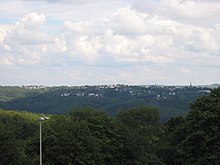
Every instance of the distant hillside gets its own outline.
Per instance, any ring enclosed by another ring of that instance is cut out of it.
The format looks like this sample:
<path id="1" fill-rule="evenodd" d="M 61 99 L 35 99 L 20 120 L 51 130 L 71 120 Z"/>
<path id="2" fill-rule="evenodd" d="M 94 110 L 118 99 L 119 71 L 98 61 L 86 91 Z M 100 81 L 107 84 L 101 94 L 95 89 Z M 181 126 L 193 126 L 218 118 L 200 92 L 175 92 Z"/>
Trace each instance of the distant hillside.
<path id="1" fill-rule="evenodd" d="M 27 86 L 23 87 L 15 86 L 1 86 L 0 89 L 0 101 L 9 101 L 21 98 L 30 97 L 31 97 L 38 94 L 42 93 L 48 89 L 47 87 L 37 86 Z"/>
<path id="2" fill-rule="evenodd" d="M 6 87 L 4 86 L 0 87 L 0 108 L 5 109 L 20 110 L 24 110 L 37 113 L 41 113 L 62 114 L 74 108 L 85 107 L 90 107 L 103 110 L 112 115 L 116 115 L 119 110 L 125 110 L 142 105 L 153 106 L 160 108 L 161 121 L 165 121 L 172 117 L 180 115 L 184 115 L 190 110 L 189 104 L 195 100 L 198 96 L 206 94 L 210 92 L 210 88 L 206 87 L 180 86 L 157 86 L 153 85 L 149 86 L 139 86 L 117 85 L 102 85 L 100 86 L 81 86 L 67 87 L 63 86 L 59 87 L 30 86 L 14 87 Z"/>
<path id="3" fill-rule="evenodd" d="M 208 88 L 212 89 L 220 87 L 220 84 L 213 84 L 209 85 L 202 85 L 198 87 Z"/>

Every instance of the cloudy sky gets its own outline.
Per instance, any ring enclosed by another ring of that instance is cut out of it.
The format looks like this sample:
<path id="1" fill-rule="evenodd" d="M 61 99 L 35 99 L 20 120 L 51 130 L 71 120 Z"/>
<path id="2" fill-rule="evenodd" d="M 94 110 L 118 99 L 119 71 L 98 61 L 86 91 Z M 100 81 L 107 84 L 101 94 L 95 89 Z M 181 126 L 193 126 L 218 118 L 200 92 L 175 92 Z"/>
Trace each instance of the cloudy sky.
<path id="1" fill-rule="evenodd" d="M 175 85 L 202 84 L 220 83 L 220 0 L 12 0 L 0 0 L 0 85 L 78 85 L 111 84 L 154 84 Z"/>

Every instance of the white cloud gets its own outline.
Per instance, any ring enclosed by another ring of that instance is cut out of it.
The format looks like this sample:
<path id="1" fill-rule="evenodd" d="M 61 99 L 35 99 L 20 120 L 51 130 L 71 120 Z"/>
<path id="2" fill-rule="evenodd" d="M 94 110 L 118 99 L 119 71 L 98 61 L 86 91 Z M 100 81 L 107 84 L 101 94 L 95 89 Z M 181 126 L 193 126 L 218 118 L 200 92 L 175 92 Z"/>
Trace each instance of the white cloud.
<path id="1" fill-rule="evenodd" d="M 0 58 L 0 65 L 2 66 L 6 66 L 4 65 L 9 66 L 13 65 L 13 61 L 12 57 L 7 57 L 9 58 L 5 57 L 1 57 L 3 58 Z"/>
<path id="2" fill-rule="evenodd" d="M 6 36 L 5 37 L 5 42 L 18 42 L 18 44 L 25 45 L 25 44 L 30 45 L 46 43 L 51 43 L 52 41 L 50 37 L 46 34 L 42 32 L 41 33 L 41 28 L 45 21 L 45 16 L 42 14 L 35 13 L 31 13 L 27 15 L 19 21 L 16 24 L 14 28 L 8 31 Z"/>
<path id="3" fill-rule="evenodd" d="M 17 3 L 23 2 L 23 5 L 19 4 L 19 18 L 20 16 L 22 7 L 24 9 L 23 18 L 17 20 L 14 25 L 0 25 L 0 66 L 14 66 L 21 65 L 27 67 L 36 66 L 43 66 L 54 72 L 50 67 L 60 66 L 60 71 L 56 67 L 56 73 L 62 77 L 62 82 L 66 81 L 71 82 L 76 78 L 75 83 L 90 82 L 97 83 L 100 81 L 117 83 L 117 81 L 125 83 L 140 84 L 154 82 L 187 82 L 198 76 L 200 81 L 202 81 L 200 74 L 208 74 L 212 67 L 216 71 L 208 77 L 215 80 L 220 64 L 219 48 L 220 36 L 220 2 L 216 0 L 172 0 L 150 1 L 136 0 L 133 6 L 130 7 L 133 0 L 124 2 L 120 0 L 110 1 L 92 1 L 87 4 L 84 1 L 79 4 L 75 1 L 70 3 L 66 2 L 57 1 L 53 3 L 46 0 L 39 1 L 37 0 L 24 1 L 16 0 Z M 55 81 L 57 81 L 55 75 L 51 79 Z M 43 78 L 47 79 L 48 71 Z M 68 81 L 65 77 L 69 77 L 72 80 Z M 37 7 L 32 6 L 28 8 L 32 3 Z M 9 11 L 5 9 L 6 16 Z M 43 3 L 46 7 L 40 7 Z M 33 9 L 35 12 L 29 12 Z"/>
<path id="4" fill-rule="evenodd" d="M 31 13 L 27 15 L 26 16 L 16 23 L 16 27 L 19 28 L 31 29 L 34 30 L 39 31 L 40 27 L 44 24 L 46 19 L 44 15 L 42 14 L 35 13 Z"/>
<path id="5" fill-rule="evenodd" d="M 73 61 L 80 61 L 80 63 L 91 64 L 106 63 L 105 59 L 110 59 L 118 63 L 140 63 L 147 62 L 159 64 L 167 64 L 189 59 L 183 58 L 189 54 L 204 52 L 215 52 L 220 50 L 216 40 L 215 33 L 220 30 L 213 28 L 209 28 L 184 24 L 173 20 L 166 19 L 146 13 L 140 12 L 130 8 L 123 9 L 120 9 L 111 16 L 107 18 L 87 20 L 76 22 L 64 21 L 63 33 L 58 36 L 51 36 L 42 31 L 46 20 L 45 15 L 34 13 L 30 13 L 16 23 L 15 27 L 6 34 L 4 41 L 5 49 L 21 55 L 17 62 L 25 64 L 36 63 L 42 61 L 46 62 L 47 56 L 51 57 L 52 53 L 61 55 L 56 58 L 66 59 L 70 59 L 69 56 L 71 56 Z M 68 60 L 60 60 L 64 62 Z M 52 60 L 51 62 L 59 60 Z"/>
<path id="6" fill-rule="evenodd" d="M 191 73 L 191 70 L 187 68 L 180 68 L 180 71 L 183 73 Z"/>
<path id="7" fill-rule="evenodd" d="M 3 41 L 8 30 L 12 28 L 12 26 L 10 25 L 0 25 L 0 43 L 3 42 Z"/>
<path id="8" fill-rule="evenodd" d="M 45 22 L 45 17 L 43 14 L 31 13 L 30 13 L 23 18 L 15 24 L 13 28 L 7 30 L 5 35 L 4 36 L 2 44 L 4 48 L 6 56 L 2 58 L 12 58 L 15 60 L 14 63 L 23 64 L 32 64 L 37 63 L 40 61 L 44 51 L 45 45 L 51 44 L 54 43 L 53 37 L 50 36 L 40 30 Z"/>
<path id="9" fill-rule="evenodd" d="M 110 19 L 109 21 L 110 27 L 112 30 L 119 34 L 126 35 L 134 35 L 143 34 L 149 28 L 147 27 L 151 25 L 147 23 L 148 14 L 137 12 L 128 8 L 124 8 L 119 10 L 115 13 L 113 15 Z M 132 24 L 131 22 L 132 19 Z"/>
<path id="10" fill-rule="evenodd" d="M 216 0 L 164 0 L 160 0 L 160 3 L 152 3 L 151 1 L 137 0 L 133 7 L 139 10 L 144 11 L 148 11 L 153 14 L 166 18 L 171 19 L 187 24 L 203 26 L 214 26 L 212 25 L 219 21 L 220 7 L 220 1 Z"/>
<path id="11" fill-rule="evenodd" d="M 74 23 L 75 22 L 65 21 L 64 25 L 65 29 L 64 31 L 66 38 L 67 48 L 74 57 L 79 59 L 80 58 L 90 61 L 103 61 L 102 59 L 110 58 L 115 60 L 117 62 L 125 62 L 136 63 L 141 62 L 164 63 L 170 63 L 174 62 L 174 58 L 172 56 L 168 51 L 169 47 L 173 45 L 172 37 L 169 36 L 169 31 L 168 29 L 169 25 L 160 26 L 154 17 L 149 17 L 148 14 L 141 13 L 131 9 L 128 8 L 119 10 L 110 17 L 102 19 L 96 20 L 83 21 Z"/>

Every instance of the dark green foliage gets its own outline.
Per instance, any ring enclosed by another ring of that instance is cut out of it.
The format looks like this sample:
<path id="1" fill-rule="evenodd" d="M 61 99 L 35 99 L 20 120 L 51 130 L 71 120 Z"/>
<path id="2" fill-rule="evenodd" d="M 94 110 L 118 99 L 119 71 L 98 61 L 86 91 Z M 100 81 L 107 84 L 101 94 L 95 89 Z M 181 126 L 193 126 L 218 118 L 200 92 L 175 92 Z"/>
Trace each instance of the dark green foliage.
<path id="1" fill-rule="evenodd" d="M 200 165 L 211 164 L 220 164 L 220 88 L 212 91 L 212 93 L 208 96 L 198 98 L 192 105 L 192 110 L 186 118 L 186 123 L 184 128 L 186 137 L 183 139 L 179 145 L 179 153 L 181 157 L 187 159 L 184 163 L 187 164 L 196 164 Z"/>
<path id="2" fill-rule="evenodd" d="M 105 165 L 140 164 L 156 164 L 161 165 L 162 163 L 155 153 L 154 150 L 155 145 L 153 143 L 157 141 L 158 135 L 156 131 L 159 127 L 158 122 L 159 118 L 157 109 L 144 107 L 140 107 L 127 112 L 131 116 L 135 116 L 131 121 L 137 124 L 130 126 L 122 122 L 123 114 L 120 115 L 120 119 L 117 120 L 109 116 L 103 112 L 88 108 L 74 110 L 64 115 L 56 115 L 50 116 L 50 120 L 42 122 L 43 163 L 46 165 L 55 164 L 59 165 L 74 164 L 101 164 Z M 24 112 L 5 111 L 1 110 L 0 117 L 1 142 L 0 155 L 1 164 L 24 164 L 33 165 L 39 163 L 39 123 L 37 120 L 40 115 L 35 115 L 30 113 Z"/>
<path id="3" fill-rule="evenodd" d="M 178 118 L 170 120 L 166 125 L 167 129 L 168 137 L 164 146 L 160 151 L 162 154 L 164 159 L 167 164 L 198 165 L 204 165 L 211 164 L 215 165 L 220 164 L 220 88 L 211 91 L 210 95 L 209 95 L 198 98 L 191 106 L 192 110 L 185 118 Z M 172 159 L 168 156 L 170 155 Z"/>
<path id="4" fill-rule="evenodd" d="M 159 109 L 154 107 L 139 106 L 135 108 L 131 108 L 127 111 L 120 111 L 115 119 L 102 111 L 98 111 L 90 108 L 78 108 L 73 110 L 68 113 L 60 115 L 50 115 L 50 120 L 42 122 L 43 161 L 44 165 L 73 165 L 94 165 L 98 164 L 103 165 L 190 165 L 205 165 L 209 164 L 216 165 L 220 164 L 220 88 L 214 90 L 208 95 L 197 98 L 191 105 L 192 110 L 185 116 L 176 117 L 171 119 L 162 126 L 160 122 Z M 0 109 L 0 164 L 5 165 L 32 165 L 39 164 L 39 123 L 37 120 L 41 114 L 36 114 L 25 112 L 5 111 Z M 110 96 L 117 96 L 120 94 L 114 93 L 109 89 L 106 94 Z"/>
<path id="5" fill-rule="evenodd" d="M 164 163 L 159 159 L 157 155 L 150 153 L 146 153 L 142 155 L 138 158 L 138 160 L 133 164 L 142 165 L 164 165 Z"/>
<path id="6" fill-rule="evenodd" d="M 177 116 L 182 115 L 186 115 L 190 109 L 189 104 L 190 102 L 194 101 L 196 97 L 202 95 L 206 94 L 205 90 L 209 90 L 208 88 L 196 87 L 186 87 L 164 86 L 138 86 L 118 85 L 113 86 L 98 86 L 64 87 L 44 87 L 40 86 L 20 87 L 0 87 L 0 108 L 34 112 L 34 113 L 59 114 L 63 114 L 67 112 L 73 108 L 77 108 L 92 107 L 95 109 L 101 109 L 113 116 L 116 116 L 120 108 L 121 109 L 128 110 L 136 107 L 141 105 L 146 106 L 152 106 L 160 108 L 160 121 L 165 122 L 171 118 Z"/>
<path id="7" fill-rule="evenodd" d="M 105 113 L 89 109 L 80 109 L 78 110 L 72 111 L 68 114 L 65 115 L 55 116 L 48 121 L 44 123 L 42 123 L 44 128 L 42 133 L 43 137 L 43 156 L 44 164 L 55 164 L 59 165 L 74 164 L 117 164 L 122 164 L 123 156 L 122 154 L 123 146 L 121 135 L 122 129 L 116 120 L 106 115 Z M 38 145 L 38 139 L 34 138 L 36 139 L 32 139 L 33 151 L 37 155 L 36 149 Z"/>
<path id="8" fill-rule="evenodd" d="M 159 111 L 157 108 L 149 107 L 138 107 L 125 112 L 120 112 L 117 117 L 117 118 L 124 126 L 125 137 L 124 138 L 124 154 L 126 157 L 127 164 L 159 164 L 157 165 L 163 164 L 155 154 L 155 150 L 157 147 L 157 141 L 158 143 L 160 137 L 161 131 L 159 123 Z"/>
<path id="9" fill-rule="evenodd" d="M 164 131 L 164 133 L 162 135 L 159 143 L 159 147 L 157 149 L 157 154 L 161 157 L 162 157 L 164 162 L 168 165 L 175 165 L 179 163 L 176 160 L 178 157 L 179 156 L 177 152 L 178 148 L 178 145 L 185 136 L 185 132 L 184 128 L 185 120 L 181 115 L 180 117 L 172 118 L 166 123 L 165 124 L 162 128 Z"/>
<path id="10" fill-rule="evenodd" d="M 6 111 L 0 110 L 0 161 L 2 165 L 15 164 L 21 165 L 28 164 L 27 162 L 29 162 L 26 154 L 25 153 L 25 147 L 29 137 L 33 135 L 36 131 L 36 127 L 37 128 L 35 123 L 33 123 L 33 119 L 37 119 L 37 116 L 27 112 L 22 112 Z"/>
<path id="11" fill-rule="evenodd" d="M 159 112 L 158 108 L 151 107 L 147 107 L 141 106 L 143 107 L 138 107 L 130 110 L 128 111 L 123 111 L 119 112 L 117 116 L 118 120 L 125 124 L 127 126 L 134 128 L 140 127 L 144 126 L 155 125 L 159 123 Z"/>

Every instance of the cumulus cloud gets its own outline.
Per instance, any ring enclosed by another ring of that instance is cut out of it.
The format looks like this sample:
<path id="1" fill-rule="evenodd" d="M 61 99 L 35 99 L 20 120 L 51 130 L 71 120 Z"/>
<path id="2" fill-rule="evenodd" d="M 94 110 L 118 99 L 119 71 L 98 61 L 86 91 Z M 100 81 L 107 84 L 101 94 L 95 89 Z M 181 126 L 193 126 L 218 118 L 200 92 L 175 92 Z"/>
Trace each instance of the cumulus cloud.
<path id="1" fill-rule="evenodd" d="M 3 41 L 8 30 L 12 28 L 12 26 L 8 25 L 0 25 L 0 43 L 3 42 Z"/>
<path id="2" fill-rule="evenodd" d="M 5 42 L 9 44 L 11 43 L 9 42 L 19 42 L 19 44 L 23 45 L 27 44 L 28 45 L 40 44 L 44 43 L 48 43 L 52 42 L 51 38 L 40 30 L 45 21 L 45 17 L 43 14 L 31 13 L 27 15 L 19 21 L 16 24 L 14 28 L 8 31 L 6 36 L 5 37 Z"/>
<path id="3" fill-rule="evenodd" d="M 149 26 L 151 29 L 151 26 L 148 22 L 148 14 L 137 12 L 128 8 L 118 10 L 115 14 L 114 12 L 113 16 L 109 19 L 111 29 L 115 31 L 120 34 L 125 35 L 137 35 L 142 34 L 148 30 L 149 30 Z M 132 19 L 132 24 L 131 22 Z"/>
<path id="4" fill-rule="evenodd" d="M 16 22 L 15 26 L 7 30 L 5 35 L 4 36 L 2 44 L 5 51 L 6 56 L 2 58 L 14 59 L 14 63 L 23 64 L 30 64 L 37 63 L 40 61 L 44 51 L 45 47 L 50 44 L 54 43 L 53 37 L 52 37 L 44 32 L 41 29 L 46 20 L 44 15 L 42 14 L 34 13 L 30 13 L 22 18 L 20 21 Z"/>
<path id="5" fill-rule="evenodd" d="M 70 51 L 70 54 L 74 55 L 75 58 L 82 58 L 87 59 L 90 61 L 104 61 L 101 59 L 112 59 L 117 62 L 126 62 L 135 63 L 141 62 L 164 63 L 171 63 L 175 61 L 172 56 L 167 50 L 172 44 L 172 37 L 169 37 L 170 31 L 166 25 L 160 26 L 157 22 L 155 17 L 151 17 L 146 13 L 141 13 L 129 8 L 120 9 L 111 16 L 107 18 L 95 20 L 84 21 L 73 23 L 75 22 L 66 21 L 64 24 L 65 29 L 64 32 L 66 37 L 67 47 Z"/>
<path id="6" fill-rule="evenodd" d="M 220 2 L 216 0 L 170 0 L 150 1 L 136 0 L 132 7 L 121 8 L 116 10 L 108 16 L 100 14 L 99 17 L 91 19 L 68 19 L 71 17 L 78 17 L 71 12 L 66 19 L 58 22 L 63 22 L 63 25 L 56 25 L 56 33 L 50 32 L 53 24 L 47 18 L 47 14 L 42 14 L 35 12 L 29 13 L 22 18 L 13 26 L 7 28 L 0 26 L 0 66 L 5 65 L 10 66 L 14 65 L 41 66 L 60 66 L 67 77 L 75 77 L 82 82 L 88 82 L 93 76 L 96 77 L 97 82 L 102 80 L 106 82 L 126 81 L 133 84 L 140 82 L 147 83 L 149 79 L 162 82 L 171 81 L 175 81 L 173 77 L 178 73 L 183 74 L 190 79 L 206 70 L 200 68 L 215 68 L 215 74 L 218 70 L 220 65 L 219 47 L 220 37 Z M 100 78 L 97 78 L 97 73 L 100 70 L 104 71 L 99 74 Z M 182 79 L 178 75 L 176 79 Z M 92 66 L 96 68 L 85 68 Z M 64 3 L 66 8 L 68 3 Z M 63 10 L 61 3 L 61 7 L 60 11 Z M 52 19 L 56 20 L 55 15 Z M 103 68 L 104 65 L 109 68 Z M 50 18 L 52 14 L 49 12 Z M 138 72 L 131 72 L 134 70 Z M 125 68 L 120 67 L 125 66 Z"/>
<path id="7" fill-rule="evenodd" d="M 148 11 L 152 13 L 169 19 L 173 19 L 179 22 L 203 26 L 214 26 L 212 25 L 219 21 L 219 17 L 218 16 L 220 13 L 220 1 L 214 0 L 209 0 L 211 1 L 205 0 L 160 0 L 160 3 L 154 3 L 142 0 L 137 0 L 135 4 L 134 3 L 134 8 L 138 9 L 142 11 Z"/>
<path id="8" fill-rule="evenodd" d="M 63 59 L 60 61 L 67 61 L 72 58 L 73 61 L 80 61 L 81 63 L 90 64 L 106 63 L 108 59 L 116 63 L 140 63 L 147 62 L 161 64 L 165 64 L 174 63 L 186 58 L 187 54 L 200 53 L 214 53 L 219 51 L 218 38 L 214 35 L 219 34 L 219 30 L 218 26 L 211 28 L 185 24 L 172 19 L 168 19 L 150 14 L 146 12 L 141 12 L 131 8 L 125 8 L 117 11 L 107 18 L 87 20 L 78 22 L 64 21 L 63 32 L 58 36 L 51 36 L 42 30 L 44 26 L 46 19 L 43 14 L 31 13 L 27 15 L 19 21 L 16 24 L 13 29 L 9 30 L 4 37 L 4 49 L 10 52 L 17 52 L 17 54 L 22 54 L 21 57 L 20 62 L 25 61 L 25 59 L 37 62 L 42 61 L 46 62 L 47 56 L 51 57 L 51 54 L 64 54 L 61 56 L 56 56 Z"/>

